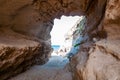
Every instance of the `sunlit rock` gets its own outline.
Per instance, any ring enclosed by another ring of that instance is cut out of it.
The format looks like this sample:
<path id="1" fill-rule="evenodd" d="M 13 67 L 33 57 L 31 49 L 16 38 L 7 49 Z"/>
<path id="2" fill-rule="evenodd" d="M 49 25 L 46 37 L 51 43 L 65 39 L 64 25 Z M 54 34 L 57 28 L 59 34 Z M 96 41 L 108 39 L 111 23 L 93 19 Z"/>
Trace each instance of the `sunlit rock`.
<path id="1" fill-rule="evenodd" d="M 0 0 L 0 79 L 3 80 L 8 78 L 25 70 L 30 66 L 34 65 L 35 64 L 40 64 L 44 63 L 48 60 L 51 49 L 50 44 L 51 46 L 50 33 L 50 32 L 54 23 L 52 22 L 56 18 L 60 18 L 62 14 L 63 15 L 69 16 L 70 15 L 74 16 L 75 15 L 81 16 L 81 15 L 86 17 L 85 29 L 83 30 L 81 35 L 85 38 L 84 43 L 81 44 L 80 47 L 78 54 L 74 55 L 71 59 L 70 68 L 73 74 L 73 79 L 76 80 L 120 80 L 120 46 L 120 6 L 120 0 L 10 0 Z"/>

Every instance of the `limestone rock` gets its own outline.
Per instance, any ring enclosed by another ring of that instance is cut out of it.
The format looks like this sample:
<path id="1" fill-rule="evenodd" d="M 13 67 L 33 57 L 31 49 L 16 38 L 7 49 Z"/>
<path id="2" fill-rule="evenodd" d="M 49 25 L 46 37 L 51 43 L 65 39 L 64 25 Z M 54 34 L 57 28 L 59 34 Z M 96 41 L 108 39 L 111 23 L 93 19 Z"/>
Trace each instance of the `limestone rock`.
<path id="1" fill-rule="evenodd" d="M 45 43 L 40 43 L 37 41 L 30 40 L 30 39 L 23 35 L 19 34 L 16 33 L 11 30 L 7 29 L 9 30 L 0 29 L 0 80 L 3 80 L 10 77 L 22 72 L 23 71 L 24 71 L 30 68 L 32 65 L 37 64 L 43 64 L 48 61 L 48 56 L 50 52 L 49 48 L 45 47 L 46 46 L 48 45 L 42 45 Z"/>
<path id="2" fill-rule="evenodd" d="M 39 13 L 39 10 L 36 10 L 35 4 L 33 4 L 33 0 L 27 0 L 23 1 L 19 0 L 10 0 L 12 1 L 5 0 L 1 0 L 0 3 L 0 80 L 3 80 L 15 75 L 24 71 L 34 64 L 43 64 L 48 61 L 48 59 L 50 55 L 51 48 L 50 43 L 50 32 L 52 28 L 52 21 L 44 22 L 45 21 L 44 17 L 42 21 L 41 22 L 41 17 Z"/>
<path id="3" fill-rule="evenodd" d="M 50 32 L 54 23 L 53 24 L 53 19 L 56 18 L 60 18 L 62 14 L 63 15 L 77 15 L 82 16 L 80 15 L 86 16 L 87 21 L 85 25 L 85 29 L 82 34 L 84 38 L 88 38 L 83 42 L 85 43 L 81 45 L 80 50 L 77 55 L 75 55 L 71 61 L 71 69 L 74 75 L 72 76 L 77 80 L 120 80 L 120 49 L 119 51 L 120 45 L 120 0 L 10 0 L 0 0 L 0 79 L 6 79 L 11 76 L 20 72 L 24 71 L 27 67 L 37 63 L 38 65 L 42 62 L 47 61 L 50 51 Z"/>
<path id="4" fill-rule="evenodd" d="M 118 0 L 109 0 L 106 4 L 105 15 L 104 17 L 101 21 L 97 28 L 92 31 L 93 30 L 89 28 L 90 32 L 89 31 L 87 32 L 91 33 L 89 38 L 91 38 L 90 40 L 96 39 L 96 41 L 94 41 L 91 43 L 88 41 L 87 41 L 83 44 L 82 44 L 80 49 L 79 50 L 78 54 L 73 57 L 71 63 L 72 70 L 74 74 L 73 73 L 74 79 L 75 80 L 120 80 L 120 49 L 119 51 L 120 45 L 120 23 L 120 19 L 119 21 L 120 14 L 118 13 L 120 8 L 119 5 L 120 5 L 120 1 Z M 91 26 L 93 25 L 88 24 Z M 94 14 L 93 16 L 95 16 Z M 105 29 L 105 33 L 104 31 Z"/>
<path id="5" fill-rule="evenodd" d="M 104 80 L 108 79 L 109 80 L 113 80 L 117 79 L 118 80 L 120 79 L 119 74 L 120 76 L 120 61 L 119 61 L 120 59 L 116 56 L 115 56 L 113 51 L 112 53 L 112 51 L 101 46 L 95 45 L 94 46 L 90 47 L 92 46 L 88 47 L 84 47 L 79 53 L 72 58 L 71 65 L 73 69 L 74 73 L 73 76 L 74 74 L 74 80 Z M 87 50 L 85 49 L 90 48 L 90 50 L 88 53 Z"/>

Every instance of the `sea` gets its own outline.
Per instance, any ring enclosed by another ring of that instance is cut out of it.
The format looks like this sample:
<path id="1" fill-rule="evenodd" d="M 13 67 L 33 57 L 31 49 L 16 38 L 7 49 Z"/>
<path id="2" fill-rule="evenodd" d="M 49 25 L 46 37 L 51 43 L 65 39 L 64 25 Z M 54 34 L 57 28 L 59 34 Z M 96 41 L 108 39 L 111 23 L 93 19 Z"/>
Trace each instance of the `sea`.
<path id="1" fill-rule="evenodd" d="M 52 48 L 55 50 L 53 51 L 57 51 L 60 47 L 60 45 L 52 45 Z"/>
<path id="2" fill-rule="evenodd" d="M 69 61 L 70 60 L 66 57 L 61 56 L 53 52 L 51 55 L 51 57 L 50 57 L 48 62 L 46 64 L 45 63 L 43 67 L 49 67 L 47 68 L 51 67 L 54 68 L 52 67 L 59 68 L 64 68 L 65 66 Z M 60 45 L 52 45 L 52 48 L 55 50 L 53 51 L 57 51 L 60 47 Z"/>

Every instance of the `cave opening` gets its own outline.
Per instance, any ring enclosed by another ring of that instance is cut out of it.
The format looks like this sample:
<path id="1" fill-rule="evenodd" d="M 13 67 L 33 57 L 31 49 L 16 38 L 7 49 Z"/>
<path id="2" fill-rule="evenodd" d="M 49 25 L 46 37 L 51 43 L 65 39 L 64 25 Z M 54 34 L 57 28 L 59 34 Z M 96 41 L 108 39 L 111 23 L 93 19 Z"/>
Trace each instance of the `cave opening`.
<path id="1" fill-rule="evenodd" d="M 51 53 L 51 57 L 50 57 L 48 62 L 45 64 L 46 66 L 57 67 L 64 67 L 69 61 L 69 60 L 71 57 L 72 56 L 78 52 L 79 46 L 76 45 L 78 45 L 80 40 L 81 40 L 80 33 L 81 32 L 83 28 L 83 23 L 86 22 L 81 20 L 84 20 L 85 17 L 83 16 L 66 16 L 62 15 L 60 19 L 56 19 L 55 17 L 54 22 L 54 24 L 52 30 L 50 34 L 51 34 L 51 45 L 53 49 L 53 52 Z M 82 22 L 82 26 L 81 24 Z"/>

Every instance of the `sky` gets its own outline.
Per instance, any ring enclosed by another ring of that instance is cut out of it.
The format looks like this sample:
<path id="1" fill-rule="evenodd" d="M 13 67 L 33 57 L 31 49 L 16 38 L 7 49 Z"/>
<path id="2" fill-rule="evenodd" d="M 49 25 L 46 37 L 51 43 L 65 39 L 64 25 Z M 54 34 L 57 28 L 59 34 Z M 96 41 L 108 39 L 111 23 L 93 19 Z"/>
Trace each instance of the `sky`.
<path id="1" fill-rule="evenodd" d="M 72 28 L 75 24 L 77 21 L 77 19 L 78 21 L 80 17 L 78 16 L 73 16 L 75 17 L 69 16 L 70 17 L 64 16 L 62 16 L 61 19 L 55 19 L 54 21 L 54 25 L 52 30 L 50 34 L 51 34 L 51 39 L 52 45 L 62 45 L 64 42 L 64 37 L 65 33 L 69 32 L 67 31 L 70 30 L 70 28 Z"/>

